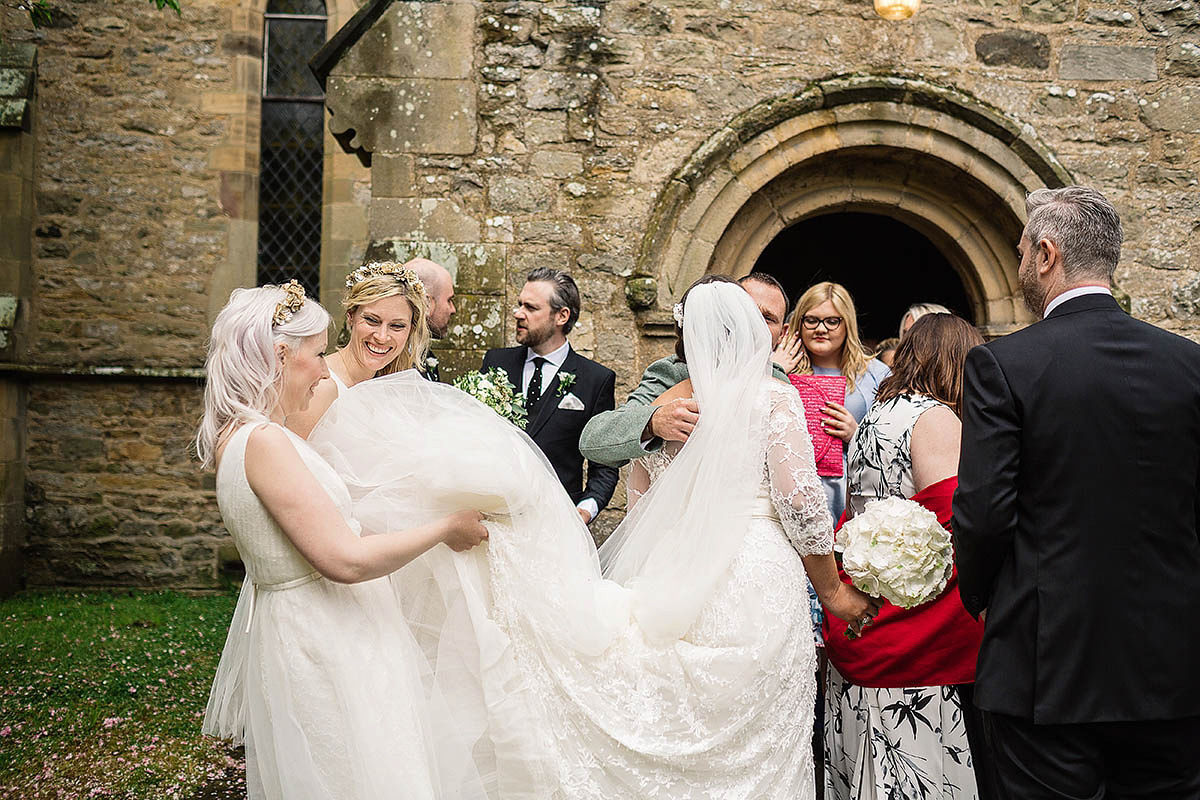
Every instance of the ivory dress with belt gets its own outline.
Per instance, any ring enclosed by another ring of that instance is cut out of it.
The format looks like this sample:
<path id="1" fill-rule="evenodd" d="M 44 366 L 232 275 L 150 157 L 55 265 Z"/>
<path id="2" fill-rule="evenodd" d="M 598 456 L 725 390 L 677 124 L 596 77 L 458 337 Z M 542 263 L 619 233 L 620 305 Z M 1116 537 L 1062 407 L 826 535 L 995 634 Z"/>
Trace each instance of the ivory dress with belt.
<path id="1" fill-rule="evenodd" d="M 461 774 L 470 759 L 465 752 L 455 765 L 454 730 L 433 730 L 430 721 L 447 719 L 423 690 L 423 661 L 386 577 L 347 586 L 324 579 L 294 547 L 250 487 L 245 472 L 246 443 L 255 425 L 245 424 L 231 436 L 217 472 L 217 498 L 224 522 L 232 535 L 246 568 L 246 577 L 220 663 L 204 721 L 204 732 L 246 742 L 248 797 L 284 800 L 485 797 L 477 775 Z M 283 428 L 303 461 L 356 533 L 358 524 L 350 520 L 351 497 L 344 483 L 306 441 Z"/>

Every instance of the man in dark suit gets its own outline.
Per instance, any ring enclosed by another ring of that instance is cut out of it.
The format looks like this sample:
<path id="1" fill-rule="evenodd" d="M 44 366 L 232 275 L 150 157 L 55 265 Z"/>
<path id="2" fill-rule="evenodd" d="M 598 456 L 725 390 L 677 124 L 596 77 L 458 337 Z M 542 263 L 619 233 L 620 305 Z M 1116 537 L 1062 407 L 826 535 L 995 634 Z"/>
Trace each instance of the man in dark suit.
<path id="1" fill-rule="evenodd" d="M 580 315 L 580 295 L 574 280 L 562 270 L 543 268 L 530 271 L 515 309 L 517 347 L 490 350 L 485 355 L 482 370 L 499 367 L 506 372 L 512 385 L 525 395 L 528 418 L 526 431 L 547 457 L 586 524 L 591 522 L 612 497 L 618 478 L 618 469 L 589 460 L 585 485 L 579 438 L 585 424 L 596 414 L 614 408 L 615 372 L 575 352 L 566 339 Z"/>
<path id="2" fill-rule="evenodd" d="M 972 350 L 966 362 L 963 428 L 954 524 L 960 592 L 967 610 L 986 619 L 973 698 L 984 715 L 1002 796 L 1014 798 L 1200 798 L 1200 628 L 1194 613 L 1200 594 L 1200 345 L 1129 317 L 1110 295 L 1109 284 L 1120 255 L 1121 227 L 1117 212 L 1099 192 L 1081 187 L 1036 191 L 1028 197 L 1028 222 L 1021 237 L 1019 277 L 1026 303 L 1043 321 Z"/>

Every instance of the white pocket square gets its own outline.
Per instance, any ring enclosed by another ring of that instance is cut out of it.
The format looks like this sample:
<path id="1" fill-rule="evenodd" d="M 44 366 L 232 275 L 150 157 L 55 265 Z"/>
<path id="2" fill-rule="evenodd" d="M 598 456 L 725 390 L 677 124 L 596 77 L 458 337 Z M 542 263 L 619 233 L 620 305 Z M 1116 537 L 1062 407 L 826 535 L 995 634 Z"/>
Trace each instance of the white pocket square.
<path id="1" fill-rule="evenodd" d="M 559 409 L 578 411 L 584 411 L 585 407 L 582 401 L 572 393 L 567 393 L 562 399 L 558 405 Z"/>

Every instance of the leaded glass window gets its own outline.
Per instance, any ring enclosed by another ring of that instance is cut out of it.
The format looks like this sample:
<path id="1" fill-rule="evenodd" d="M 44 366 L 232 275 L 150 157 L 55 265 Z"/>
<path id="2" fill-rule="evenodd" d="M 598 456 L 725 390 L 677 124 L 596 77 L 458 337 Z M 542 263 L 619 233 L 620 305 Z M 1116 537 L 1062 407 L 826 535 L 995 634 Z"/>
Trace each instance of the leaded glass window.
<path id="1" fill-rule="evenodd" d="M 319 283 L 323 186 L 323 149 L 324 93 L 308 67 L 308 61 L 325 42 L 326 18 L 323 0 L 270 0 L 265 18 L 259 197 L 258 283 L 280 283 L 296 277 L 311 296 L 319 297 Z"/>

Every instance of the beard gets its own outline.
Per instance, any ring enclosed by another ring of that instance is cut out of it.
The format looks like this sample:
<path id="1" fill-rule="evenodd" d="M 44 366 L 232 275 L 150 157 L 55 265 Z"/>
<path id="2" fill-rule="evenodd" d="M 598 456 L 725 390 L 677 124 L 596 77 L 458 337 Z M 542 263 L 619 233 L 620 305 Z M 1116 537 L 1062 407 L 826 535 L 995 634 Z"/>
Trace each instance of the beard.
<path id="1" fill-rule="evenodd" d="M 1019 284 L 1025 305 L 1035 317 L 1042 317 L 1045 303 L 1045 289 L 1038 283 L 1036 273 L 1031 264 L 1028 268 L 1023 263 L 1018 272 Z"/>
<path id="2" fill-rule="evenodd" d="M 530 348 L 537 347 L 549 339 L 554 332 L 553 328 L 527 328 L 517 330 L 517 342 Z"/>

